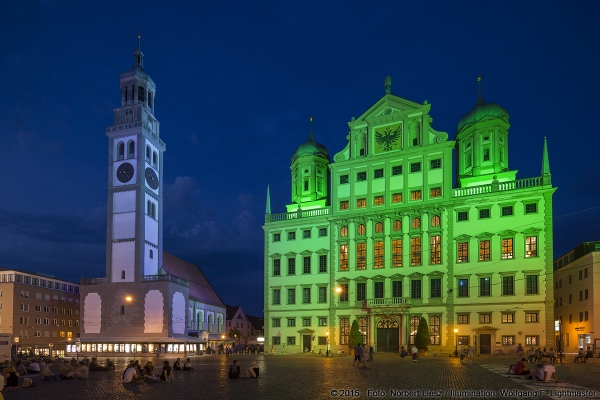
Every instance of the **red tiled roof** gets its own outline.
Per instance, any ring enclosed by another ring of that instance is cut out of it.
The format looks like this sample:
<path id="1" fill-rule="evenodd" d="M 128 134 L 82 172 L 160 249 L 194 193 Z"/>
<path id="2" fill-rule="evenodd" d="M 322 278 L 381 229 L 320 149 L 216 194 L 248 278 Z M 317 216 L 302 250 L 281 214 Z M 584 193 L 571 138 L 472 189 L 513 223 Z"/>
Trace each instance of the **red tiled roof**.
<path id="1" fill-rule="evenodd" d="M 223 306 L 224 304 L 205 276 L 200 269 L 200 268 L 163 251 L 163 268 L 166 273 L 169 273 L 178 277 L 188 279 L 189 283 L 189 297 L 208 303 Z"/>

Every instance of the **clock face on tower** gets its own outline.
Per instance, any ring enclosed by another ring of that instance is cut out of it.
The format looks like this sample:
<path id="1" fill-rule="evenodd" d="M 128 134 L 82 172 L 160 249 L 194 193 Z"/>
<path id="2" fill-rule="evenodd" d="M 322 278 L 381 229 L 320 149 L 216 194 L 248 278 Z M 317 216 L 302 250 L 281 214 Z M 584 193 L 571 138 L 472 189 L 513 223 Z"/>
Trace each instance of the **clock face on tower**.
<path id="1" fill-rule="evenodd" d="M 117 177 L 120 182 L 125 183 L 129 182 L 133 177 L 134 173 L 134 168 L 131 163 L 126 162 L 122 164 L 118 167 L 117 173 Z"/>
<path id="2" fill-rule="evenodd" d="M 149 167 L 147 167 L 145 171 L 146 183 L 147 181 L 148 186 L 154 190 L 158 188 L 159 181 L 157 176 L 153 169 Z"/>

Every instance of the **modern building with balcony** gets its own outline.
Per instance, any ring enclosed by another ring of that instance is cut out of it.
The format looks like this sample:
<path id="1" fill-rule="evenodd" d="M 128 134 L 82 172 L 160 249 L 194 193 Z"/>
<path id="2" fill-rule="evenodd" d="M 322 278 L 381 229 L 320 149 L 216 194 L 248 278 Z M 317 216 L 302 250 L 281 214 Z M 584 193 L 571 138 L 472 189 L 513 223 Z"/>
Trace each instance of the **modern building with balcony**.
<path id="1" fill-rule="evenodd" d="M 456 345 L 472 344 L 479 353 L 491 353 L 500 348 L 508 351 L 518 344 L 549 347 L 554 343 L 553 286 L 552 185 L 546 140 L 540 137 L 541 173 L 537 177 L 517 179 L 517 170 L 509 168 L 509 113 L 499 105 L 485 102 L 480 92 L 475 106 L 459 120 L 454 140 L 431 126 L 431 104 L 414 102 L 391 94 L 391 81 L 388 76 L 383 97 L 358 117 L 350 119 L 345 148 L 330 159 L 327 148 L 313 139 L 312 122 L 308 139 L 297 148 L 291 159 L 291 202 L 284 213 L 272 213 L 268 190 L 264 230 L 264 262 L 265 344 L 283 353 L 315 349 L 347 350 L 350 328 L 356 320 L 365 345 L 373 344 L 377 352 L 397 352 L 400 346 L 413 344 L 421 316 L 429 323 L 432 351 L 452 351 Z"/>

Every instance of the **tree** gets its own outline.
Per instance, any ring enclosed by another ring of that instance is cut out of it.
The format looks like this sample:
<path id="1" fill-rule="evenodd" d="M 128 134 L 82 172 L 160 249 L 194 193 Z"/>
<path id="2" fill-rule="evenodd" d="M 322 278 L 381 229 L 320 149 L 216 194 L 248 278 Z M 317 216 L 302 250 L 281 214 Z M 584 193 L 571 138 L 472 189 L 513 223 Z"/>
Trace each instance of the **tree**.
<path id="1" fill-rule="evenodd" d="M 236 340 L 236 342 L 239 342 L 240 339 L 244 337 L 243 336 L 242 331 L 235 327 L 233 327 L 227 332 L 227 336 Z"/>
<path id="2" fill-rule="evenodd" d="M 427 350 L 431 342 L 430 339 L 430 334 L 427 322 L 425 318 L 421 317 L 415 339 L 415 346 L 419 349 L 423 350 Z"/>
<path id="3" fill-rule="evenodd" d="M 351 349 L 358 344 L 362 344 L 362 336 L 359 330 L 358 324 L 357 320 L 354 320 L 351 327 L 349 335 L 349 348 Z"/>

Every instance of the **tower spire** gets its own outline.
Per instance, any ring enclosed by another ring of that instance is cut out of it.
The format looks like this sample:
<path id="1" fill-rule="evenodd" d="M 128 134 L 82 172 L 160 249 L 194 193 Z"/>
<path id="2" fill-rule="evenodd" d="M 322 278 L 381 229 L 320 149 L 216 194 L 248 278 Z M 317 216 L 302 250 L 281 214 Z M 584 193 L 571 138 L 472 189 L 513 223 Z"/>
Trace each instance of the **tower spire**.
<path id="1" fill-rule="evenodd" d="M 480 74 L 477 79 L 478 85 L 478 96 L 477 105 L 484 104 L 485 104 L 485 102 L 482 96 L 481 83 L 482 77 Z"/>
<path id="2" fill-rule="evenodd" d="M 547 144 L 547 140 L 545 136 L 544 138 L 543 154 L 542 161 L 542 165 L 541 174 L 544 175 L 550 175 L 550 169 L 548 153 Z"/>
<path id="3" fill-rule="evenodd" d="M 308 141 L 314 141 L 312 130 L 312 128 L 313 116 L 309 117 L 309 134 Z"/>
<path id="4" fill-rule="evenodd" d="M 271 214 L 270 196 L 270 188 L 268 184 L 267 188 L 266 205 L 266 214 Z"/>
<path id="5" fill-rule="evenodd" d="M 137 33 L 138 41 L 138 47 L 134 52 L 134 68 L 139 67 L 143 70 L 143 62 L 144 56 L 141 50 L 141 35 L 138 29 L 138 35 Z"/>

